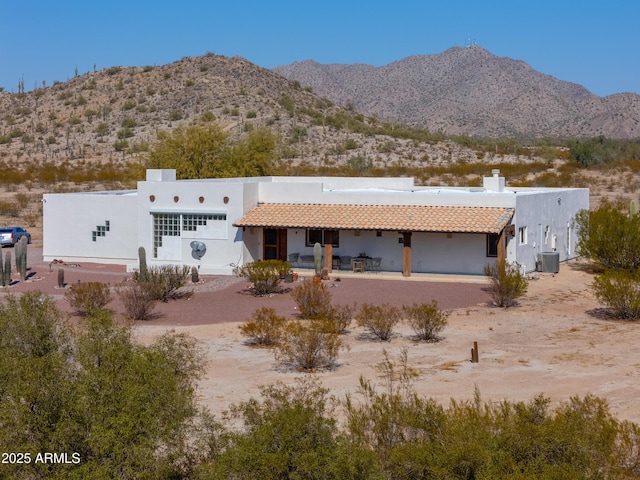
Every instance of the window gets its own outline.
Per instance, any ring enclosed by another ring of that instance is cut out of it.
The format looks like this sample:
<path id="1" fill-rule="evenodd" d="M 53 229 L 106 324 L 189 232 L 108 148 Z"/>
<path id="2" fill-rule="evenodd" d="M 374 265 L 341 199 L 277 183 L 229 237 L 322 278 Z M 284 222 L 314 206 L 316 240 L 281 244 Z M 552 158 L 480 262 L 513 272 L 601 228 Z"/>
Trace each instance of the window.
<path id="1" fill-rule="evenodd" d="M 498 257 L 498 243 L 500 238 L 500 234 L 487 234 L 486 239 L 486 257 Z"/>
<path id="2" fill-rule="evenodd" d="M 544 237 L 544 243 L 546 246 L 549 242 L 550 227 L 547 225 L 545 230 Z"/>
<path id="3" fill-rule="evenodd" d="M 157 259 L 158 248 L 162 246 L 162 237 L 173 236 L 181 236 L 181 232 L 189 232 L 196 231 L 198 226 L 206 226 L 212 222 L 221 221 L 226 221 L 227 215 L 223 213 L 218 214 L 160 213 L 153 213 L 153 257 Z"/>
<path id="4" fill-rule="evenodd" d="M 330 244 L 334 247 L 339 247 L 339 230 L 317 229 L 308 229 L 306 232 L 306 246 L 312 246 L 316 243 L 320 243 L 323 247 L 326 244 Z"/>
<path id="5" fill-rule="evenodd" d="M 153 214 L 153 257 L 156 259 L 158 248 L 162 246 L 162 236 L 180 236 L 180 231 L 179 227 L 180 223 L 180 214 Z"/>
<path id="6" fill-rule="evenodd" d="M 206 226 L 208 221 L 226 221 L 226 214 L 182 214 L 182 231 L 196 231 L 198 226 Z"/>
<path id="7" fill-rule="evenodd" d="M 522 245 L 527 244 L 527 228 L 526 226 L 524 227 L 520 227 L 518 232 L 519 244 Z"/>

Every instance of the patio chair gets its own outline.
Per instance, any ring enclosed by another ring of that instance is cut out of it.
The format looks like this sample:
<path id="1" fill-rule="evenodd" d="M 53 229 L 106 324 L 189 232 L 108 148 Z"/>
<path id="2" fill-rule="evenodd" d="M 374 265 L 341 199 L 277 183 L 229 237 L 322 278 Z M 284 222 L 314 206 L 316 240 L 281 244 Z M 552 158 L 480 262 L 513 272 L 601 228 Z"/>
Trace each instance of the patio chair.
<path id="1" fill-rule="evenodd" d="M 370 270 L 377 273 L 381 271 L 381 266 L 382 258 L 380 257 L 373 257 L 370 261 Z"/>
<path id="2" fill-rule="evenodd" d="M 351 261 L 352 257 L 350 256 L 340 256 L 340 263 L 338 268 L 341 270 L 348 270 L 352 268 Z"/>
<path id="3" fill-rule="evenodd" d="M 297 265 L 300 255 L 299 253 L 292 253 L 288 255 L 288 260 L 289 262 L 292 266 Z"/>

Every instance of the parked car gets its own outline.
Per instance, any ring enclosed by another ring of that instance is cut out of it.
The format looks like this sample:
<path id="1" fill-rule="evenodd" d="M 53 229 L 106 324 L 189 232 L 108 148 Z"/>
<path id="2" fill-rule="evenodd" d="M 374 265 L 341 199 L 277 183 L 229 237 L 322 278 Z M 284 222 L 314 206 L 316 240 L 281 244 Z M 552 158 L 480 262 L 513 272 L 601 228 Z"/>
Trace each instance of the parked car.
<path id="1" fill-rule="evenodd" d="M 0 227 L 0 246 L 11 245 L 15 245 L 19 241 L 22 236 L 26 236 L 30 245 L 31 241 L 31 236 L 29 232 L 20 227 L 16 226 L 12 226 L 8 227 Z"/>

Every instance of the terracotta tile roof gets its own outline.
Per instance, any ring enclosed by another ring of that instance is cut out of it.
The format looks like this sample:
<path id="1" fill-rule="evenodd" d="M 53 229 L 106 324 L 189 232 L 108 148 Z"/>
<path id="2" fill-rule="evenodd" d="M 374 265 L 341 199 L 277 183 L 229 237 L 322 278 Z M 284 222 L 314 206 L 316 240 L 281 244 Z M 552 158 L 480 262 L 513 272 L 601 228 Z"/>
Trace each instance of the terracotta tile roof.
<path id="1" fill-rule="evenodd" d="M 234 226 L 243 227 L 305 228 L 412 231 L 439 232 L 493 233 L 500 233 L 513 215 L 514 210 L 510 208 L 491 207 L 442 206 L 388 205 L 321 204 L 260 203 L 244 215 Z"/>

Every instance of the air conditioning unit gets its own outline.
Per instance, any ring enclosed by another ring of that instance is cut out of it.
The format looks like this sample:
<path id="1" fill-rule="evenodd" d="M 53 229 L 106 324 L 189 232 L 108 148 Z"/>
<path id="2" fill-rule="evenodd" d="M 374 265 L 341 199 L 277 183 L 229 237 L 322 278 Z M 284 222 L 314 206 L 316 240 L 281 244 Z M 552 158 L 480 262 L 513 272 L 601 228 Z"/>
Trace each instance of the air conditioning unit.
<path id="1" fill-rule="evenodd" d="M 536 263 L 536 270 L 541 272 L 552 273 L 558 273 L 560 264 L 559 257 L 559 252 L 543 252 L 538 255 L 538 260 Z"/>

